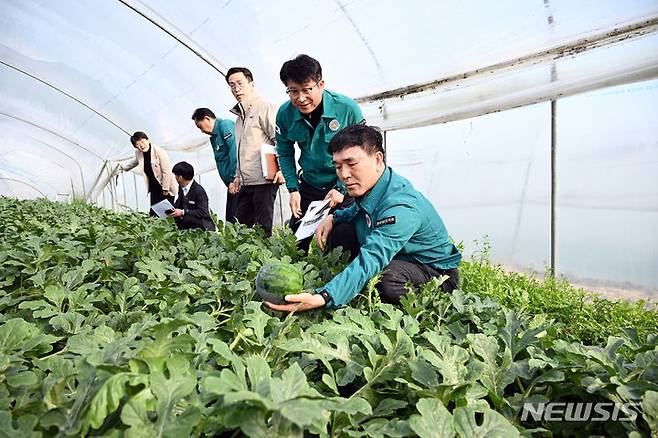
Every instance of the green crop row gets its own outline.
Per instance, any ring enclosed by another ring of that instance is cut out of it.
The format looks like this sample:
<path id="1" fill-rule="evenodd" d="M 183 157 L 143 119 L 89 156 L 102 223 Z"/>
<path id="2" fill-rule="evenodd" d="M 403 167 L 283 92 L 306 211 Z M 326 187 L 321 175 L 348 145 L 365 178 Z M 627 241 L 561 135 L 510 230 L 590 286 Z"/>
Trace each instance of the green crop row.
<path id="1" fill-rule="evenodd" d="M 658 310 L 655 302 L 616 300 L 605 299 L 598 295 L 573 286 L 564 278 L 555 278 L 547 271 L 543 280 L 527 274 L 506 271 L 503 267 L 490 262 L 488 244 L 485 240 L 476 256 L 460 265 L 460 273 L 463 280 L 461 286 L 463 290 L 494 298 L 504 305 L 532 314 L 543 314 L 559 323 L 559 335 L 563 339 L 591 344 L 602 344 L 611 336 L 619 334 L 623 329 L 634 328 L 641 338 L 658 331 Z"/>
<path id="2" fill-rule="evenodd" d="M 82 204 L 64 205 L 41 201 L 2 200 L 3 221 L 0 244 L 0 436 L 40 437 L 47 436 L 166 437 L 204 436 L 303 437 L 419 436 L 424 437 L 604 436 L 649 436 L 658 434 L 658 337 L 655 330 L 621 329 L 598 346 L 576 341 L 581 334 L 567 330 L 569 321 L 533 305 L 518 306 L 486 296 L 494 286 L 474 264 L 464 265 L 464 290 L 442 295 L 437 279 L 408 294 L 399 307 L 379 303 L 372 282 L 348 308 L 287 315 L 267 310 L 254 297 L 254 278 L 260 267 L 273 259 L 295 263 L 304 273 L 304 287 L 318 287 L 344 267 L 345 257 L 339 253 L 302 255 L 290 231 L 278 229 L 270 239 L 246 227 L 226 225 L 217 232 L 177 231 L 172 224 L 137 214 L 117 214 Z M 550 416 L 526 415 L 525 407 L 568 402 L 605 403 L 622 406 L 621 417 L 603 421 L 554 421 Z M 476 276 L 487 290 L 474 291 Z"/>

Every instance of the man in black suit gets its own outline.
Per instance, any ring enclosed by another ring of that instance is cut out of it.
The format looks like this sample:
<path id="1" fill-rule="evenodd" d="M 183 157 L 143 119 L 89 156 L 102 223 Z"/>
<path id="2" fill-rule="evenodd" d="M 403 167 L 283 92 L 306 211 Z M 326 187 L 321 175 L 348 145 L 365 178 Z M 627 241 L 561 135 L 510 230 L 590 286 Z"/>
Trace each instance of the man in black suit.
<path id="1" fill-rule="evenodd" d="M 174 210 L 170 214 L 175 220 L 176 224 L 179 229 L 190 229 L 197 228 L 211 231 L 215 231 L 215 225 L 210 215 L 208 204 L 208 197 L 202 186 L 193 180 L 194 174 L 193 166 L 183 161 L 178 163 L 173 167 L 172 171 L 178 184 L 178 196 L 174 204 Z"/>

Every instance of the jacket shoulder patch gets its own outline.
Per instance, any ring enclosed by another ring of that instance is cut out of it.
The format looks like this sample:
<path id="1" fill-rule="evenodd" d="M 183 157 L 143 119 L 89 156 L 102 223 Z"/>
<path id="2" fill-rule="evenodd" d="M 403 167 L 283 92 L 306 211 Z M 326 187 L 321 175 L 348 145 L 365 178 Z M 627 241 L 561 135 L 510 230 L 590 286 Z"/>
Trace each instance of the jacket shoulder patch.
<path id="1" fill-rule="evenodd" d="M 384 218 L 377 221 L 376 220 L 375 227 L 383 226 L 381 225 L 395 224 L 396 222 L 396 218 L 395 216 L 391 216 L 391 217 Z"/>

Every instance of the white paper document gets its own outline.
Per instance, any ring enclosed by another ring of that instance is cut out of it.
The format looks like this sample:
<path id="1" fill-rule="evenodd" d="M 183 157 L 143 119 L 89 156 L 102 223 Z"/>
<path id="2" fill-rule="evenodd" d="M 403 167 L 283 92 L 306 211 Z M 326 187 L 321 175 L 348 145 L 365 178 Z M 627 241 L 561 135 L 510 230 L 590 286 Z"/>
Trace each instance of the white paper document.
<path id="1" fill-rule="evenodd" d="M 168 216 L 165 212 L 165 211 L 174 209 L 173 205 L 171 204 L 169 200 L 165 199 L 164 200 L 157 203 L 151 206 L 151 209 L 155 212 L 158 217 L 164 219 L 168 217 Z"/>
<path id="2" fill-rule="evenodd" d="M 307 211 L 303 218 L 301 223 L 295 234 L 297 240 L 301 240 L 313 235 L 315 231 L 323 219 L 327 217 L 330 211 L 330 200 L 323 200 L 311 202 Z"/>

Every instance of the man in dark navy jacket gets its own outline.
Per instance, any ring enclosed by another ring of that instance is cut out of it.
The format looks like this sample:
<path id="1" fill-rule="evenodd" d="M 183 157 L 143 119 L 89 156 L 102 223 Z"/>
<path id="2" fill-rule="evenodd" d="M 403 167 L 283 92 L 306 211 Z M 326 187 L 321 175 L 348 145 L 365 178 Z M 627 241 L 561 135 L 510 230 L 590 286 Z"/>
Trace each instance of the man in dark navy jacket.
<path id="1" fill-rule="evenodd" d="M 202 186 L 193 180 L 194 174 L 193 166 L 183 161 L 176 164 L 172 170 L 179 187 L 177 199 L 174 204 L 175 209 L 170 214 L 175 220 L 176 224 L 179 229 L 190 229 L 197 228 L 211 231 L 215 231 L 215 225 L 210 215 L 208 204 L 208 196 Z"/>

